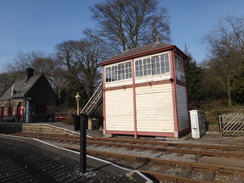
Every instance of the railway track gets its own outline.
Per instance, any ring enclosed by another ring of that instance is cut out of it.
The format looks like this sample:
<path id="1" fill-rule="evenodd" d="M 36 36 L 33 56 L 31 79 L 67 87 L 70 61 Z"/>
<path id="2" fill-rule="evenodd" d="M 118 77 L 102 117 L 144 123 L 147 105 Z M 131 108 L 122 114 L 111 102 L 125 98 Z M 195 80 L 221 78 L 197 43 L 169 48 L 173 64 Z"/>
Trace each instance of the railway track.
<path id="1" fill-rule="evenodd" d="M 136 169 L 154 179 L 154 180 L 170 182 L 197 182 L 201 183 L 208 182 L 217 182 L 221 183 L 228 182 L 234 182 L 232 183 L 242 182 L 244 177 L 244 168 L 233 167 L 229 166 L 224 166 L 212 165 L 200 163 L 184 162 L 180 161 L 168 160 L 154 158 L 135 156 L 105 152 L 88 150 L 87 154 L 107 159 L 111 161 L 119 162 L 124 161 L 124 165 L 126 165 L 130 168 L 136 168 L 133 166 L 128 166 L 128 163 L 135 162 L 137 167 Z M 74 148 L 67 146 L 63 146 L 63 148 L 72 149 L 70 150 L 80 151 L 80 148 Z"/>
<path id="2" fill-rule="evenodd" d="M 201 158 L 202 156 L 225 157 L 231 158 L 244 159 L 244 147 L 233 147 L 225 145 L 220 145 L 198 144 L 175 143 L 167 142 L 152 141 L 144 140 L 133 140 L 123 139 L 101 138 L 87 138 L 87 145 L 92 145 L 103 146 L 123 148 L 143 150 L 150 150 L 155 152 L 176 153 L 183 155 L 184 154 L 193 154 L 197 156 L 197 158 Z M 44 134 L 22 133 L 17 133 L 16 135 L 29 137 L 43 139 L 41 140 L 57 141 L 71 143 L 79 144 L 80 142 L 79 136 L 75 136 L 59 134 L 48 134 L 42 135 Z"/>
<path id="3" fill-rule="evenodd" d="M 199 161 L 204 156 L 210 157 L 234 159 L 238 161 L 243 161 L 244 153 L 243 147 L 239 147 L 223 145 L 194 144 L 178 143 L 155 141 L 107 138 L 87 138 L 87 142 L 88 148 L 87 153 L 94 156 L 104 158 L 127 167 L 130 168 L 137 169 L 150 177 L 156 181 L 157 180 L 168 182 L 220 182 L 218 183 L 227 182 L 233 182 L 240 183 L 244 181 L 244 166 L 237 167 L 234 164 L 216 165 L 205 163 Z M 58 145 L 73 150 L 79 151 L 79 136 L 75 136 L 59 134 L 18 133 L 14 135 L 24 136 L 41 139 L 42 140 L 54 142 Z M 189 154 L 193 154 L 195 157 L 193 162 L 169 160 L 155 157 L 156 158 L 131 155 L 120 153 L 111 153 L 111 147 L 118 149 L 128 149 L 128 151 L 136 151 L 140 152 L 145 151 L 150 151 L 153 153 L 159 153 L 168 154 L 175 153 L 180 157 Z M 96 149 L 101 146 L 105 147 L 103 151 L 92 150 L 89 146 L 93 146 Z"/>

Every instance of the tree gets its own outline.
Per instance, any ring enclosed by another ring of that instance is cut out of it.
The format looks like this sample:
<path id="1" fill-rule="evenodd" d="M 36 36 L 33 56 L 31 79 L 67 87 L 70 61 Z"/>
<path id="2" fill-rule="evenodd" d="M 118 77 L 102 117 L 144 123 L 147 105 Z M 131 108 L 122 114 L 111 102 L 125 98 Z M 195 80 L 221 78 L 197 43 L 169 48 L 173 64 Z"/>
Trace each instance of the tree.
<path id="1" fill-rule="evenodd" d="M 209 58 L 205 63 L 207 71 L 205 74 L 205 86 L 208 86 L 209 88 L 218 86 L 219 91 L 217 95 L 220 96 L 224 93 L 224 97 L 226 98 L 228 105 L 232 105 L 233 102 L 234 82 L 236 86 L 239 81 L 235 79 L 243 75 L 244 65 L 244 49 L 243 45 L 244 41 L 244 17 L 238 17 L 228 16 L 224 18 L 220 18 L 216 27 L 208 34 L 204 38 L 204 42 L 208 44 Z"/>
<path id="2" fill-rule="evenodd" d="M 35 74 L 40 74 L 45 73 L 45 75 L 53 87 L 57 86 L 56 85 L 56 79 L 54 73 L 58 66 L 56 60 L 53 59 L 51 55 L 46 55 L 42 52 L 35 52 L 27 53 L 19 52 L 14 59 L 14 63 L 8 63 L 6 67 L 6 72 L 2 74 L 1 80 L 2 78 L 6 78 L 0 82 L 5 91 L 15 80 L 26 78 L 26 70 L 29 66 L 35 70 Z"/>
<path id="3" fill-rule="evenodd" d="M 232 94 L 234 102 L 237 103 L 242 104 L 243 106 L 244 102 L 244 71 L 241 76 L 236 77 L 233 82 L 233 90 Z"/>
<path id="4" fill-rule="evenodd" d="M 140 46 L 150 43 L 155 42 L 158 40 L 168 42 L 170 41 L 170 37 L 169 16 L 167 10 L 164 8 L 158 8 L 158 0 L 108 0 L 105 2 L 100 2 L 91 7 L 91 10 L 93 14 L 93 19 L 98 22 L 99 26 L 97 32 L 95 32 L 90 29 L 87 29 L 83 32 L 90 37 L 94 37 L 104 42 L 113 48 L 117 53 Z"/>
<path id="5" fill-rule="evenodd" d="M 101 73 L 99 70 L 99 66 L 98 64 L 110 55 L 110 50 L 103 43 L 98 40 L 94 39 L 88 39 L 84 39 L 77 41 L 70 40 L 57 45 L 56 48 L 56 56 L 59 63 L 63 70 L 62 74 L 65 79 L 66 86 L 60 89 L 59 94 L 63 93 L 69 102 L 66 102 L 67 105 L 74 105 L 74 97 L 77 91 L 81 96 L 81 105 L 85 105 L 85 104 L 93 93 L 98 84 L 101 80 Z M 58 96 L 62 97 L 61 95 Z"/>
<path id="6" fill-rule="evenodd" d="M 185 61 L 186 79 L 187 83 L 188 97 L 191 109 L 192 108 L 193 108 L 204 98 L 203 95 L 201 88 L 201 84 L 203 69 L 199 66 L 197 64 L 195 60 L 189 52 L 187 47 L 186 46 L 184 52 L 188 57 L 187 61 L 186 59 Z"/>
<path id="7" fill-rule="evenodd" d="M 82 82 L 78 79 L 78 74 L 80 67 L 80 63 L 82 62 L 81 55 L 79 47 L 79 42 L 77 41 L 70 40 L 57 45 L 56 46 L 56 58 L 58 62 L 62 69 L 62 70 L 59 71 L 59 74 L 62 78 L 62 82 L 61 80 L 60 84 L 57 89 L 58 93 L 58 97 L 60 105 L 64 105 L 66 107 L 75 106 L 74 96 L 79 90 L 82 99 L 84 99 L 84 94 L 84 90 Z"/>
<path id="8" fill-rule="evenodd" d="M 14 74 L 17 76 L 14 78 L 24 78 L 26 75 L 26 68 L 30 67 L 34 69 L 36 74 L 38 74 L 45 73 L 46 77 L 51 81 L 53 81 L 53 70 L 58 66 L 56 60 L 53 59 L 51 55 L 46 55 L 42 52 L 35 52 L 27 53 L 19 52 L 15 58 L 14 57 L 14 62 L 12 63 L 7 64 L 6 70 L 10 73 Z"/>
<path id="9" fill-rule="evenodd" d="M 15 77 L 14 74 L 6 72 L 5 73 L 1 73 L 0 76 L 0 96 L 2 96 L 7 89 L 13 84 L 13 81 L 15 81 Z"/>

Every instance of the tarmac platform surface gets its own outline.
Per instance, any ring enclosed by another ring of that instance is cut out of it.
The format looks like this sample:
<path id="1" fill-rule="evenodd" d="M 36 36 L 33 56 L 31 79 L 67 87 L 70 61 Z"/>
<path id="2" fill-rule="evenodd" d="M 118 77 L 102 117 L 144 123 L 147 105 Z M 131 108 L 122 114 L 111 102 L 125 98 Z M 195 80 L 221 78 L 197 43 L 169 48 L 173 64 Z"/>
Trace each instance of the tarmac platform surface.
<path id="1" fill-rule="evenodd" d="M 6 171 L 0 171 L 0 183 L 3 182 L 18 182 L 17 180 L 20 175 L 16 175 L 16 172 L 23 172 L 23 176 L 27 176 L 27 178 L 21 178 L 22 182 L 43 182 L 95 182 L 132 182 L 130 183 L 141 182 L 150 183 L 152 181 L 138 171 L 134 171 L 116 165 L 104 160 L 87 155 L 87 173 L 83 174 L 79 173 L 80 157 L 80 153 L 61 148 L 45 142 L 36 139 L 21 137 L 16 137 L 9 135 L 0 135 L 1 148 L 0 151 L 0 170 L 2 170 L 1 165 L 7 166 L 3 163 L 6 158 L 15 163 L 12 167 L 18 167 L 17 170 L 5 167 Z M 68 125 L 61 123 L 45 123 L 48 124 L 74 131 L 73 125 Z M 103 137 L 102 131 L 87 130 L 87 135 L 95 137 Z M 56 169 L 51 167 L 56 167 L 57 163 L 64 167 L 63 170 L 59 169 L 58 168 L 55 174 Z M 36 156 L 41 157 L 45 157 L 35 161 Z M 56 178 L 57 174 L 58 173 L 64 177 Z M 47 162 L 44 158 L 48 158 Z M 66 172 L 67 176 L 63 176 Z M 40 167 L 45 165 L 45 168 Z M 30 158 L 26 159 L 25 156 Z M 34 161 L 30 161 L 31 158 Z"/>

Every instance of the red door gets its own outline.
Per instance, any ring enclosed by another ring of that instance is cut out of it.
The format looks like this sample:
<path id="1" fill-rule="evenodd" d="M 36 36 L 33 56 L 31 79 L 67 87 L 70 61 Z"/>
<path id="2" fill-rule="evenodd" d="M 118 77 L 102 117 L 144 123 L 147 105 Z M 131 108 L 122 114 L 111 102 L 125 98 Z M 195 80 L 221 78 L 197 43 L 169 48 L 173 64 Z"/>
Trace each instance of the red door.
<path id="1" fill-rule="evenodd" d="M 7 113 L 8 111 L 8 116 L 12 116 L 13 112 L 12 106 L 9 105 L 8 109 Z"/>
<path id="2" fill-rule="evenodd" d="M 21 102 L 19 102 L 17 106 L 17 121 L 20 121 L 21 119 Z"/>

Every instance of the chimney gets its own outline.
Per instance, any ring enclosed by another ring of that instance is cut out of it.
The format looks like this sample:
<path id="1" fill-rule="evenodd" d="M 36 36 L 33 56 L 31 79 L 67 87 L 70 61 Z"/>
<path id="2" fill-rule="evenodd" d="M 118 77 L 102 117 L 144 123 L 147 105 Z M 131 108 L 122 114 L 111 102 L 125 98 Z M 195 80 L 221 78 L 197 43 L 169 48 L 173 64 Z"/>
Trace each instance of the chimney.
<path id="1" fill-rule="evenodd" d="M 28 82 L 28 81 L 34 74 L 34 69 L 32 68 L 27 68 L 26 71 L 26 82 Z"/>

